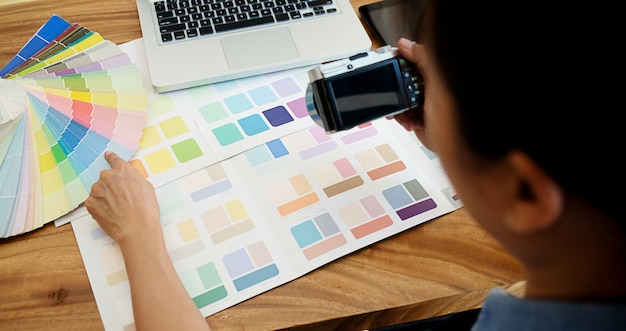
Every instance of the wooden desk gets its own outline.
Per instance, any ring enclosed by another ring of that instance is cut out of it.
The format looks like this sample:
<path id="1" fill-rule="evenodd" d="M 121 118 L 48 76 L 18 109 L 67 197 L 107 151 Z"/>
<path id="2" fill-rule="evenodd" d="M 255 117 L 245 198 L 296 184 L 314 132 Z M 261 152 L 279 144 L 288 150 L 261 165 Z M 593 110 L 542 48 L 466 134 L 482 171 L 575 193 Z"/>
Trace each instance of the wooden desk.
<path id="1" fill-rule="evenodd" d="M 271 330 L 292 327 L 299 330 L 358 330 L 394 324 L 480 306 L 488 290 L 495 286 L 508 286 L 523 280 L 523 272 L 518 262 L 509 255 L 461 209 L 349 255 L 291 282 L 207 318 L 213 330 Z M 52 223 L 42 228 L 21 236 L 0 240 L 0 330 L 99 330 L 103 327 L 70 224 L 56 229 Z M 70 22 L 77 22 L 101 34 L 107 39 L 119 44 L 141 37 L 135 2 L 130 0 L 87 1 L 83 0 L 2 0 L 0 4 L 0 64 L 4 65 L 51 15 L 56 13 Z M 351 0 L 355 8 L 372 0 Z"/>

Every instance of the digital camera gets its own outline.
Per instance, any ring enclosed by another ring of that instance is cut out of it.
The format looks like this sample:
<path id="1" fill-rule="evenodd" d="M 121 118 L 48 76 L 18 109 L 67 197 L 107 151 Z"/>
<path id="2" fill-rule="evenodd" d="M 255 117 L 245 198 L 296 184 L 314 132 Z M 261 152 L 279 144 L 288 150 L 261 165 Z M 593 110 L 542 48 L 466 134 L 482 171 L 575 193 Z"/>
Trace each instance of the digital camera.
<path id="1" fill-rule="evenodd" d="M 397 114 L 424 105 L 423 80 L 414 64 L 400 57 L 396 48 L 389 46 L 385 46 L 373 51 L 358 54 L 348 58 L 324 64 L 312 69 L 308 73 L 310 82 L 307 88 L 306 101 L 308 112 L 312 119 L 329 133 L 345 130 L 381 117 Z"/>

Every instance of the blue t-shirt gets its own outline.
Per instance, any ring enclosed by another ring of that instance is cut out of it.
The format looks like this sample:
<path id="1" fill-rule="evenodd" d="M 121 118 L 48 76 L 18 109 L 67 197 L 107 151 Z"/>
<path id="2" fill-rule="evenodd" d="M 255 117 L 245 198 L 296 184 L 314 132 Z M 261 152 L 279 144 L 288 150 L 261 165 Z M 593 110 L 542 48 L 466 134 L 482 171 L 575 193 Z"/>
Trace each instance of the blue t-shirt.
<path id="1" fill-rule="evenodd" d="M 515 331 L 519 330 L 530 331 L 545 331 L 563 330 L 574 331 L 583 330 L 604 331 L 615 330 L 626 331 L 626 304 L 607 304 L 587 302 L 586 303 L 542 300 L 522 299 L 508 293 L 499 287 L 490 292 L 471 331 Z"/>

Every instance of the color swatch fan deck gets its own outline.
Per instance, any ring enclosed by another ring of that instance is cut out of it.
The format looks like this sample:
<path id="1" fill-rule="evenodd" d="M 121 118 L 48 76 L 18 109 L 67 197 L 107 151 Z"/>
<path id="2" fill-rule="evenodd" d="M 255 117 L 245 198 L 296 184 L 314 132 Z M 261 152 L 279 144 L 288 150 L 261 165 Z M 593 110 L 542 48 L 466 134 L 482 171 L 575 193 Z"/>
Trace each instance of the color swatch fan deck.
<path id="1" fill-rule="evenodd" d="M 128 161 L 137 149 L 146 120 L 147 94 L 141 74 L 136 66 L 122 49 L 99 34 L 77 24 L 71 24 L 58 16 L 53 15 L 0 72 L 0 237 L 9 237 L 33 230 L 72 211 L 84 202 L 102 170 L 110 168 L 104 157 L 105 150 L 112 150 Z"/>

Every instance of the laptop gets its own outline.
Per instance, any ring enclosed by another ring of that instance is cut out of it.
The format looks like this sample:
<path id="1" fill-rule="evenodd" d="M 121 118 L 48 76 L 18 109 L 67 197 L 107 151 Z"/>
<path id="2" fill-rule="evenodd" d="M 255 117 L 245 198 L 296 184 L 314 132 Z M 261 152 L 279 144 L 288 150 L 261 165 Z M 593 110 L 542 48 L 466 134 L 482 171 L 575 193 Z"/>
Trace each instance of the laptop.
<path id="1" fill-rule="evenodd" d="M 155 91 L 159 93 L 299 67 L 318 64 L 351 56 L 371 49 L 371 40 L 349 0 L 136 0 L 145 50 L 151 81 Z"/>

